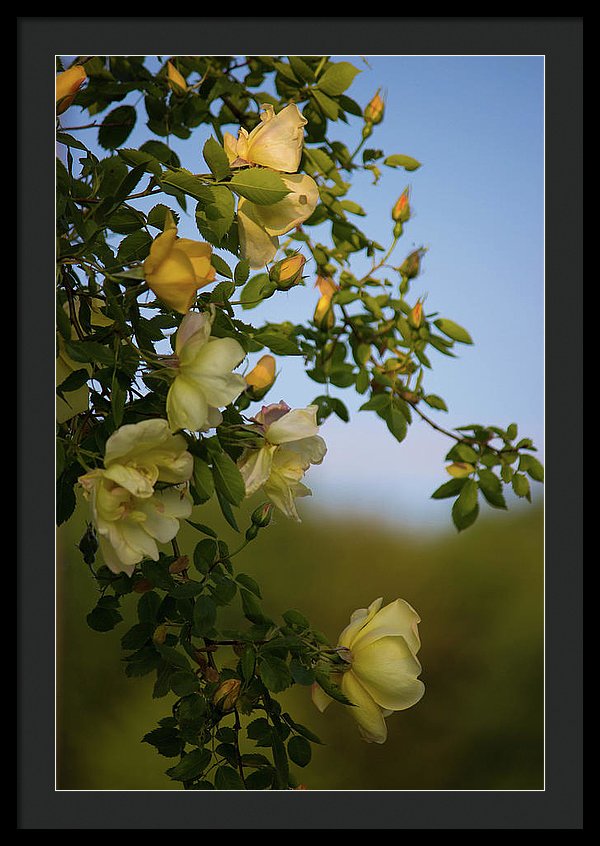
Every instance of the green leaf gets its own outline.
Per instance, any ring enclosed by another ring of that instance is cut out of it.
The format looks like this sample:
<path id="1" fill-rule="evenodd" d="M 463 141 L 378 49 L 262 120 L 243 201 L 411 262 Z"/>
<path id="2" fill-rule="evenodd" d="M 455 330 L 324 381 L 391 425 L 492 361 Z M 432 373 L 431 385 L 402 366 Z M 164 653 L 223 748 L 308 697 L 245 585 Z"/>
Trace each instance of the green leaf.
<path id="1" fill-rule="evenodd" d="M 233 505 L 239 505 L 244 499 L 246 494 L 245 483 L 237 466 L 227 453 L 218 451 L 214 448 L 210 448 L 210 453 L 212 461 L 213 476 L 216 488 L 224 497 L 227 501 Z"/>
<path id="2" fill-rule="evenodd" d="M 238 195 L 258 205 L 270 205 L 280 201 L 290 193 L 282 179 L 275 171 L 254 167 L 235 173 L 228 185 Z"/>
<path id="3" fill-rule="evenodd" d="M 193 617 L 194 625 L 194 633 L 198 636 L 205 636 L 213 629 L 216 621 L 217 613 L 217 608 L 216 604 L 212 598 L 208 596 L 200 596 L 196 601 L 194 605 Z"/>
<path id="4" fill-rule="evenodd" d="M 173 647 L 164 645 L 157 645 L 156 648 L 163 660 L 174 667 L 178 667 L 185 670 L 190 671 L 190 665 L 186 656 Z"/>
<path id="5" fill-rule="evenodd" d="M 106 149 L 114 150 L 122 144 L 127 139 L 136 123 L 137 115 L 135 108 L 131 106 L 120 106 L 108 113 L 98 131 L 98 141 L 100 145 Z"/>
<path id="6" fill-rule="evenodd" d="M 528 478 L 523 474 L 515 473 L 512 478 L 512 487 L 515 494 L 520 497 L 524 497 L 531 500 L 530 485 Z"/>
<path id="7" fill-rule="evenodd" d="M 151 638 L 155 627 L 151 621 L 150 623 L 140 623 L 136 624 L 129 629 L 121 639 L 121 645 L 124 650 L 136 650 L 142 647 Z"/>
<path id="8" fill-rule="evenodd" d="M 142 261 L 148 256 L 152 242 L 151 236 L 145 231 L 137 231 L 125 237 L 119 246 L 117 254 L 117 260 L 122 264 L 128 264 L 135 261 Z"/>
<path id="9" fill-rule="evenodd" d="M 202 186 L 198 205 L 195 212 L 196 224 L 201 235 L 216 246 L 220 245 L 233 224 L 235 209 L 235 200 L 230 190 L 223 186 Z"/>
<path id="10" fill-rule="evenodd" d="M 310 762 L 312 755 L 312 750 L 309 742 L 303 736 L 293 736 L 288 742 L 288 753 L 290 760 L 298 766 L 303 767 L 307 766 Z"/>
<path id="11" fill-rule="evenodd" d="M 170 169 L 161 174 L 160 180 L 161 185 L 176 189 L 199 200 L 206 200 L 208 186 L 199 178 L 186 169 L 180 168 L 176 169 Z"/>
<path id="12" fill-rule="evenodd" d="M 203 156 L 215 178 L 219 181 L 229 176 L 231 172 L 228 157 L 223 147 L 214 138 L 210 137 L 206 142 L 203 148 Z"/>
<path id="13" fill-rule="evenodd" d="M 459 458 L 464 462 L 469 463 L 475 464 L 479 461 L 479 456 L 477 452 L 466 444 L 458 443 L 454 449 L 454 451 Z"/>
<path id="14" fill-rule="evenodd" d="M 494 507 L 503 509 L 507 508 L 502 489 L 502 484 L 499 478 L 490 470 L 480 470 L 478 474 L 479 480 L 479 487 L 488 503 Z"/>
<path id="15" fill-rule="evenodd" d="M 478 493 L 478 486 L 476 481 L 470 478 L 465 480 L 463 487 L 452 508 L 452 515 L 456 528 L 460 531 L 471 525 L 477 518 L 479 509 L 477 501 Z"/>
<path id="16" fill-rule="evenodd" d="M 194 455 L 194 467 L 192 483 L 193 483 L 193 490 L 198 496 L 194 498 L 195 504 L 200 504 L 209 500 L 214 492 L 214 483 L 211 470 L 207 463 L 198 457 Z"/>
<path id="17" fill-rule="evenodd" d="M 246 574 L 241 573 L 236 576 L 236 581 L 252 593 L 259 598 L 262 598 L 260 588 L 257 582 L 253 578 Z"/>
<path id="18" fill-rule="evenodd" d="M 407 421 L 405 415 L 393 405 L 391 405 L 388 411 L 383 415 L 389 430 L 400 443 L 405 439 L 407 432 Z"/>
<path id="19" fill-rule="evenodd" d="M 183 757 L 177 765 L 167 770 L 166 773 L 171 779 L 178 781 L 188 781 L 196 778 L 201 775 L 210 763 L 212 757 L 210 751 L 203 749 L 194 749 Z"/>
<path id="20" fill-rule="evenodd" d="M 248 281 L 242 290 L 240 295 L 240 299 L 243 309 L 248 310 L 254 308 L 259 305 L 262 300 L 272 296 L 276 289 L 276 285 L 270 279 L 268 273 L 262 273 L 254 276 Z"/>
<path id="21" fill-rule="evenodd" d="M 288 665 L 285 661 L 274 656 L 263 656 L 260 661 L 259 672 L 263 682 L 268 689 L 274 693 L 278 693 L 289 687 L 293 682 L 292 676 Z"/>
<path id="22" fill-rule="evenodd" d="M 83 151 L 88 152 L 87 148 L 85 146 L 80 140 L 75 138 L 68 134 L 61 132 L 57 132 L 56 137 L 56 141 L 72 148 L 78 149 Z"/>
<path id="23" fill-rule="evenodd" d="M 113 597 L 106 597 L 99 601 L 96 607 L 87 615 L 86 620 L 89 627 L 98 632 L 104 632 L 112 630 L 123 618 L 115 605 L 118 605 L 118 601 Z"/>
<path id="24" fill-rule="evenodd" d="M 147 224 L 162 231 L 164 231 L 167 222 L 171 223 L 171 220 L 177 224 L 179 220 L 179 215 L 171 210 L 169 207 L 163 204 L 158 204 L 149 211 L 147 218 Z"/>
<path id="25" fill-rule="evenodd" d="M 433 408 L 448 412 L 447 406 L 445 402 L 442 398 L 434 394 L 430 394 L 423 397 L 423 401 L 428 405 Z"/>
<path id="26" fill-rule="evenodd" d="M 160 596 L 151 590 L 141 595 L 138 604 L 137 612 L 140 623 L 147 623 L 156 624 L 159 609 L 162 601 Z"/>
<path id="27" fill-rule="evenodd" d="M 237 771 L 230 766 L 226 765 L 217 768 L 215 775 L 215 786 L 217 790 L 244 790 L 244 786 Z"/>
<path id="28" fill-rule="evenodd" d="M 216 532 L 210 527 L 203 524 L 192 521 L 188 519 L 186 522 L 192 526 L 197 530 L 211 537 L 216 539 L 218 536 Z"/>
<path id="29" fill-rule="evenodd" d="M 275 333 L 267 330 L 268 331 L 260 331 L 254 335 L 254 339 L 268 348 L 277 355 L 302 355 L 302 350 L 299 349 L 296 343 L 285 335 Z"/>
<path id="30" fill-rule="evenodd" d="M 295 683 L 306 686 L 314 684 L 315 679 L 315 671 L 304 666 L 295 658 L 290 661 L 290 672 Z"/>
<path id="31" fill-rule="evenodd" d="M 200 683 L 192 671 L 179 670 L 171 674 L 170 679 L 170 685 L 171 689 L 177 696 L 182 697 L 198 691 Z"/>
<path id="32" fill-rule="evenodd" d="M 343 94 L 351 85 L 355 77 L 360 71 L 353 65 L 347 62 L 331 63 L 318 81 L 318 86 L 321 91 L 330 96 L 335 96 Z"/>
<path id="33" fill-rule="evenodd" d="M 206 538 L 199 542 L 194 549 L 193 558 L 194 564 L 197 570 L 202 574 L 206 574 L 216 559 L 218 551 L 218 546 L 215 540 L 211 538 Z"/>
<path id="34" fill-rule="evenodd" d="M 239 261 L 235 268 L 234 275 L 234 280 L 237 285 L 241 285 L 245 283 L 248 279 L 250 270 L 250 266 L 248 260 L 244 259 Z"/>
<path id="35" fill-rule="evenodd" d="M 542 464 L 533 455 L 521 455 L 520 457 L 518 469 L 527 473 L 533 480 L 540 482 L 544 482 L 544 469 Z"/>
<path id="36" fill-rule="evenodd" d="M 311 93 L 323 114 L 328 118 L 334 121 L 338 120 L 339 112 L 339 106 L 337 102 L 321 91 L 316 89 L 311 89 Z"/>
<path id="37" fill-rule="evenodd" d="M 160 727 L 148 733 L 143 737 L 142 741 L 154 746 L 157 752 L 164 757 L 175 757 L 181 754 L 182 748 L 182 740 L 178 737 L 177 730 L 173 727 Z"/>
<path id="38" fill-rule="evenodd" d="M 452 339 L 463 344 L 473 344 L 472 338 L 465 329 L 453 321 L 443 318 L 439 318 L 434 323 L 439 330 Z"/>
<path id="39" fill-rule="evenodd" d="M 389 155 L 384 161 L 384 164 L 391 167 L 401 167 L 408 171 L 413 171 L 417 169 L 421 166 L 421 163 L 412 157 L 400 154 Z"/>
<path id="40" fill-rule="evenodd" d="M 264 623 L 268 620 L 263 613 L 259 603 L 254 595 L 247 590 L 242 588 L 240 591 L 240 595 L 244 616 L 250 621 L 259 625 Z"/>
<path id="41" fill-rule="evenodd" d="M 150 173 L 159 178 L 162 171 L 159 163 L 155 157 L 149 153 L 140 150 L 127 148 L 118 150 L 118 154 L 126 163 L 132 167 L 142 165 L 146 172 Z"/>
<path id="42" fill-rule="evenodd" d="M 240 659 L 240 668 L 243 679 L 247 682 L 251 680 L 254 674 L 256 659 L 255 652 L 252 646 L 247 645 Z"/>
<path id="43" fill-rule="evenodd" d="M 214 252 L 211 258 L 211 263 L 219 275 L 224 276 L 229 279 L 233 279 L 233 274 L 230 268 L 226 262 L 219 256 L 216 254 Z"/>
<path id="44" fill-rule="evenodd" d="M 328 674 L 321 670 L 317 670 L 315 673 L 316 680 L 320 687 L 333 699 L 345 705 L 353 706 L 353 704 L 343 693 L 336 683 L 332 681 L 332 680 Z"/>
<path id="45" fill-rule="evenodd" d="M 466 481 L 466 478 L 453 478 L 439 487 L 431 496 L 431 498 L 438 499 L 442 499 L 452 497 L 458 495 L 461 491 Z"/>

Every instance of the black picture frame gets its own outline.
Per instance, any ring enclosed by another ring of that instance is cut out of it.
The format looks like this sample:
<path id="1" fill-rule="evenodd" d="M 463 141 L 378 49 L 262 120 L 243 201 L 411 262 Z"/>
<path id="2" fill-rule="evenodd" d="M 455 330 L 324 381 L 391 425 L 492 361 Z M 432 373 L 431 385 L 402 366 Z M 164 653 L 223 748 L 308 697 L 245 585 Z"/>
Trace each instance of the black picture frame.
<path id="1" fill-rule="evenodd" d="M 18 829 L 577 829 L 582 827 L 582 475 L 582 100 L 582 17 L 454 17 L 254 18 L 18 17 L 18 350 L 18 590 L 19 596 Z M 352 791 L 239 793 L 156 791 L 55 791 L 54 423 L 54 293 L 49 269 L 54 259 L 54 55 L 91 54 L 187 54 L 502 55 L 545 55 L 546 444 L 545 563 L 546 783 L 544 791 Z"/>

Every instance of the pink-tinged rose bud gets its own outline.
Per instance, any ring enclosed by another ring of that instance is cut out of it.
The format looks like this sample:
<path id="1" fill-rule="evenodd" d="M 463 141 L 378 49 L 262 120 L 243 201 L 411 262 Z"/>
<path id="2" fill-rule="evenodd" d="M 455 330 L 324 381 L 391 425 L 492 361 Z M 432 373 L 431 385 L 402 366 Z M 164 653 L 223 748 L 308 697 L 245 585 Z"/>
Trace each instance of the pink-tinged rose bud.
<path id="1" fill-rule="evenodd" d="M 302 281 L 302 272 L 307 259 L 300 253 L 286 258 L 275 264 L 271 269 L 269 275 L 271 282 L 273 282 L 279 290 L 288 290 L 298 284 Z"/>
<path id="2" fill-rule="evenodd" d="M 251 516 L 251 522 L 256 526 L 262 528 L 268 526 L 271 520 L 273 508 L 272 503 L 265 503 L 256 509 Z"/>
<path id="3" fill-rule="evenodd" d="M 423 310 L 422 303 L 419 299 L 409 314 L 409 322 L 413 327 L 417 329 L 421 326 L 423 319 Z"/>
<path id="4" fill-rule="evenodd" d="M 404 223 L 408 221 L 410 217 L 409 188 L 405 188 L 392 209 L 392 219 L 397 222 Z"/>
<path id="5" fill-rule="evenodd" d="M 372 99 L 364 110 L 364 118 L 367 123 L 374 124 L 378 124 L 383 120 L 385 104 L 378 90 Z"/>
<path id="6" fill-rule="evenodd" d="M 288 404 L 283 401 L 266 406 L 263 406 L 261 410 L 253 419 L 262 426 L 266 429 L 289 412 L 290 412 L 291 408 Z"/>
<path id="7" fill-rule="evenodd" d="M 399 269 L 400 274 L 407 279 L 415 278 L 420 273 L 420 265 L 421 259 L 425 251 L 422 247 L 420 249 L 413 251 L 403 262 Z"/>
<path id="8" fill-rule="evenodd" d="M 223 712 L 231 711 L 234 707 L 240 695 L 241 684 L 240 679 L 228 679 L 221 683 L 217 689 L 213 697 L 213 704 L 221 708 Z"/>

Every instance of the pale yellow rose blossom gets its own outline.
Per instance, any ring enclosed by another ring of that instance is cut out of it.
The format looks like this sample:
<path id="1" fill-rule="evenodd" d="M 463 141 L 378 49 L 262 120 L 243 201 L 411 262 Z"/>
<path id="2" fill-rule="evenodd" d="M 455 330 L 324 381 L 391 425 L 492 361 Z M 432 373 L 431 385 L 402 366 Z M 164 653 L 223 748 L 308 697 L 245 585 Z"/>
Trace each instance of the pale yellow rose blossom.
<path id="1" fill-rule="evenodd" d="M 156 418 L 122 426 L 108 438 L 105 449 L 104 469 L 94 469 L 78 479 L 90 504 L 93 522 L 97 532 L 100 551 L 107 566 L 115 573 L 124 572 L 130 576 L 136 565 L 146 556 L 158 561 L 159 554 L 157 543 L 166 543 L 178 533 L 179 519 L 191 516 L 192 502 L 186 483 L 193 473 L 193 458 L 188 451 L 185 437 L 172 433 L 166 420 Z M 158 481 L 174 486 L 158 491 L 153 488 Z"/>
<path id="2" fill-rule="evenodd" d="M 260 116 L 260 123 L 249 133 L 244 128 L 240 128 L 237 140 L 229 131 L 223 135 L 224 145 L 231 167 L 238 167 L 248 165 L 260 165 L 285 173 L 296 173 L 301 160 L 303 141 L 303 127 L 308 123 L 295 104 L 289 104 L 276 115 L 272 105 L 266 104 Z"/>
<path id="3" fill-rule="evenodd" d="M 243 453 L 238 465 L 246 486 L 246 495 L 249 496 L 261 488 L 266 496 L 289 518 L 300 521 L 295 502 L 295 498 L 311 495 L 311 490 L 300 481 L 311 464 L 321 464 L 327 450 L 324 439 L 318 435 L 317 406 L 292 410 L 283 402 L 267 406 L 254 418 L 256 432 L 264 436 L 264 445 L 258 449 L 248 449 Z"/>
<path id="4" fill-rule="evenodd" d="M 425 690 L 423 682 L 418 679 L 422 668 L 416 656 L 421 646 L 417 628 L 420 618 L 415 610 L 403 599 L 397 599 L 382 608 L 382 598 L 377 598 L 367 609 L 361 608 L 353 613 L 349 624 L 341 633 L 338 644 L 339 653 L 349 665 L 348 670 L 334 677 L 346 698 L 355 706 L 349 709 L 356 721 L 361 735 L 367 742 L 384 743 L 387 738 L 386 718 L 395 712 L 409 708 L 421 699 Z M 316 683 L 312 689 L 312 700 L 322 713 L 333 700 Z"/>
<path id="5" fill-rule="evenodd" d="M 169 227 L 154 240 L 143 266 L 145 280 L 156 296 L 172 309 L 182 314 L 186 314 L 192 306 L 198 290 L 214 281 L 216 272 L 211 263 L 212 249 L 208 243 L 177 237 L 177 227 Z"/>
<path id="6" fill-rule="evenodd" d="M 223 420 L 218 408 L 228 405 L 246 389 L 246 382 L 242 375 L 231 372 L 245 358 L 245 351 L 237 341 L 231 338 L 211 338 L 213 314 L 206 312 L 201 314 L 194 312 L 184 316 L 176 336 L 174 366 L 177 372 L 168 392 L 166 405 L 168 420 L 173 430 L 184 429 L 192 431 L 205 431 L 218 425 Z"/>
<path id="7" fill-rule="evenodd" d="M 280 201 L 270 205 L 259 205 L 241 197 L 238 204 L 238 221 L 241 255 L 249 261 L 250 267 L 255 268 L 261 267 L 274 258 L 279 246 L 279 236 L 285 234 L 301 224 L 312 214 L 319 200 L 318 186 L 310 176 L 302 174 L 294 174 L 281 176 L 290 193 Z"/>

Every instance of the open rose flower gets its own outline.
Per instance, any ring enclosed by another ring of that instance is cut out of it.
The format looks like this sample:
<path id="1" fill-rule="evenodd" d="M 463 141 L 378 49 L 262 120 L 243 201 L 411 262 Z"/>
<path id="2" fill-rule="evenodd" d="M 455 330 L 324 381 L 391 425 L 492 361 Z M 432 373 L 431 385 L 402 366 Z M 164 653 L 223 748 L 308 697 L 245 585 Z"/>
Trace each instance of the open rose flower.
<path id="1" fill-rule="evenodd" d="M 387 738 L 386 718 L 395 712 L 409 708 L 421 699 L 425 689 L 418 677 L 421 672 L 421 665 L 416 657 L 420 644 L 417 625 L 421 621 L 416 611 L 405 600 L 397 599 L 382 608 L 382 598 L 378 598 L 366 609 L 360 608 L 352 614 L 350 622 L 339 637 L 338 650 L 348 665 L 348 669 L 335 679 L 346 697 L 355 706 L 349 710 L 357 722 L 360 733 L 367 742 L 383 743 Z M 313 702 L 322 713 L 333 700 L 315 683 L 312 690 Z"/>
<path id="2" fill-rule="evenodd" d="M 104 469 L 96 469 L 80 477 L 79 481 L 90 504 L 92 520 L 98 534 L 99 548 L 106 565 L 115 573 L 124 572 L 130 576 L 136 565 L 146 556 L 158 561 L 159 554 L 157 543 L 166 543 L 176 536 L 179 529 L 179 519 L 191 516 L 192 502 L 186 483 L 193 472 L 193 460 L 183 436 L 172 434 L 165 419 L 153 419 L 120 427 L 105 443 Z M 157 492 L 154 487 L 158 481 L 173 485 Z"/>
<path id="3" fill-rule="evenodd" d="M 260 118 L 260 123 L 249 133 L 244 128 L 240 128 L 237 139 L 230 133 L 224 133 L 224 145 L 231 167 L 238 167 L 248 165 L 261 165 L 284 173 L 296 173 L 301 160 L 303 141 L 303 128 L 307 123 L 295 104 L 289 104 L 276 115 L 272 105 L 266 104 Z"/>
<path id="4" fill-rule="evenodd" d="M 295 520 L 300 521 L 295 504 L 295 498 L 312 495 L 310 489 L 300 481 L 311 464 L 321 464 L 327 450 L 323 438 L 319 436 L 316 418 L 317 406 L 293 410 L 283 402 L 267 406 L 254 418 L 256 431 L 264 437 L 264 445 L 257 449 L 247 449 L 237 463 L 245 483 L 247 497 L 261 488 L 267 497 L 287 516 Z"/>
<path id="5" fill-rule="evenodd" d="M 186 314 L 194 302 L 198 290 L 214 281 L 216 272 L 211 263 L 212 249 L 208 243 L 177 237 L 177 228 L 169 227 L 152 242 L 149 254 L 143 265 L 144 277 L 148 285 L 157 297 L 169 307 L 182 314 Z"/>
<path id="6" fill-rule="evenodd" d="M 237 341 L 231 338 L 211 338 L 212 316 L 208 313 L 199 314 L 194 312 L 187 315 L 183 318 L 176 336 L 174 367 L 177 373 L 168 392 L 166 405 L 168 420 L 173 430 L 184 429 L 192 431 L 204 431 L 218 425 L 223 420 L 218 408 L 226 406 L 238 397 L 247 387 L 244 376 L 231 372 L 245 358 L 245 351 Z"/>

